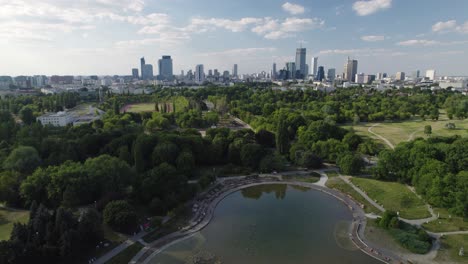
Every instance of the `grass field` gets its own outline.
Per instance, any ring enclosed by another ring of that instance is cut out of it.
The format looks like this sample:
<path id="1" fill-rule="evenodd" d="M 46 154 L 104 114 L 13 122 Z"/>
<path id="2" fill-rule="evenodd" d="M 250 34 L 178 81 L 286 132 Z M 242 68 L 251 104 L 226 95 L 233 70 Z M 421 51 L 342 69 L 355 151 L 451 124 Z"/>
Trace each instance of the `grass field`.
<path id="1" fill-rule="evenodd" d="M 424 228 L 430 231 L 435 232 L 445 232 L 460 231 L 464 231 L 468 230 L 468 220 L 466 221 L 461 217 L 450 214 L 446 209 L 440 208 L 434 208 L 435 215 L 439 214 L 439 219 L 435 220 L 423 225 Z"/>
<path id="2" fill-rule="evenodd" d="M 424 127 L 427 125 L 431 125 L 432 129 L 432 136 L 448 136 L 459 135 L 464 137 L 468 137 L 468 119 L 462 120 L 449 120 L 446 115 L 442 113 L 440 116 L 439 121 L 432 121 L 428 120 L 424 121 L 419 118 L 415 118 L 412 120 L 400 122 L 382 122 L 377 126 L 373 127 L 372 131 L 389 140 L 395 147 L 398 143 L 411 140 L 420 137 L 427 137 L 424 133 Z M 355 132 L 359 135 L 375 139 L 380 143 L 382 143 L 387 146 L 383 141 L 368 131 L 368 129 L 377 123 L 362 123 L 358 125 L 346 125 L 342 127 L 349 129 L 353 128 Z M 444 126 L 448 123 L 453 123 L 457 126 L 455 130 L 449 130 Z"/>
<path id="3" fill-rule="evenodd" d="M 10 234 L 13 228 L 13 224 L 16 222 L 26 223 L 29 219 L 29 211 L 19 210 L 11 210 L 3 208 L 0 208 L 0 241 L 3 240 L 7 240 L 10 238 Z"/>
<path id="4" fill-rule="evenodd" d="M 134 256 L 143 248 L 142 244 L 138 242 L 135 243 L 124 250 L 117 255 L 112 258 L 108 261 L 107 260 L 106 264 L 125 264 L 129 263 Z"/>
<path id="5" fill-rule="evenodd" d="M 449 236 L 444 236 L 441 240 L 441 247 L 438 252 L 437 256 L 435 260 L 442 263 L 468 263 L 468 235 L 453 235 Z M 465 252 L 464 256 L 459 256 L 459 251 L 462 246 Z"/>
<path id="6" fill-rule="evenodd" d="M 377 180 L 358 178 L 352 178 L 351 181 L 357 186 L 367 193 L 369 197 L 381 204 L 382 204 L 385 209 L 399 212 L 401 217 L 408 219 L 417 219 L 426 218 L 431 216 L 426 207 L 424 202 L 404 185 L 399 183 L 378 181 Z"/>
<path id="7" fill-rule="evenodd" d="M 122 110 L 123 110 L 123 112 L 137 113 L 148 112 L 154 112 L 155 110 L 155 104 L 153 103 L 142 103 L 138 104 L 133 104 L 125 106 Z"/>
<path id="8" fill-rule="evenodd" d="M 326 182 L 326 186 L 330 188 L 338 190 L 343 193 L 348 194 L 360 203 L 364 205 L 364 211 L 367 213 L 371 213 L 380 214 L 381 212 L 376 208 L 372 205 L 363 197 L 350 186 L 341 179 L 338 177 L 332 177 L 334 178 L 328 178 L 330 179 Z M 327 171 L 327 175 L 330 177 L 330 176 Z"/>

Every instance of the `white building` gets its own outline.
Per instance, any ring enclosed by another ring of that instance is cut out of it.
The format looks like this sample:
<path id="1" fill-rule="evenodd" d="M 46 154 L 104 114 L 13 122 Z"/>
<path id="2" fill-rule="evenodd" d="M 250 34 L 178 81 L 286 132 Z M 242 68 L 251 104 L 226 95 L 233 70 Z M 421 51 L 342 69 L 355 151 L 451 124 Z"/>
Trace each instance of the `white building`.
<path id="1" fill-rule="evenodd" d="M 200 64 L 196 66 L 195 77 L 195 82 L 200 84 L 204 82 L 205 80 L 204 66 L 201 64 Z"/>
<path id="2" fill-rule="evenodd" d="M 460 80 L 462 81 L 448 82 L 441 82 L 439 83 L 439 87 L 443 89 L 446 89 L 450 87 L 454 90 L 459 90 L 463 91 L 464 90 L 468 90 L 468 80 Z"/>
<path id="3" fill-rule="evenodd" d="M 426 73 L 426 78 L 428 78 L 428 79 L 433 81 L 434 79 L 435 81 L 436 75 L 436 71 L 434 70 L 427 70 Z"/>
<path id="4" fill-rule="evenodd" d="M 66 112 L 58 112 L 56 113 L 49 113 L 38 117 L 37 119 L 41 124 L 45 126 L 46 125 L 59 126 L 63 127 L 74 122 L 75 118 L 73 116 Z"/>
<path id="5" fill-rule="evenodd" d="M 315 75 L 314 76 L 317 74 L 318 66 L 318 57 L 313 57 L 311 63 L 312 66 L 311 69 L 312 70 L 311 75 Z"/>
<path id="6" fill-rule="evenodd" d="M 365 75 L 364 73 L 358 73 L 360 74 L 356 74 L 355 77 L 355 82 L 358 84 L 362 84 L 364 83 Z"/>

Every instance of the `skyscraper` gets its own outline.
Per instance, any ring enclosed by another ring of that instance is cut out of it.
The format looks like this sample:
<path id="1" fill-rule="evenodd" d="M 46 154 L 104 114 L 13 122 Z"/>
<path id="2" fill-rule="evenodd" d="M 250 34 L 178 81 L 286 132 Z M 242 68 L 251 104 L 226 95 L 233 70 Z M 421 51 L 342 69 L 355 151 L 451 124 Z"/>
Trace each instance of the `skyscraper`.
<path id="1" fill-rule="evenodd" d="M 154 75 L 153 74 L 153 66 L 150 64 L 144 64 L 143 67 L 143 73 L 145 74 L 142 74 L 142 79 L 144 80 L 148 80 L 153 79 Z"/>
<path id="2" fill-rule="evenodd" d="M 276 67 L 276 63 L 273 63 L 272 70 L 272 78 L 274 81 L 277 77 L 278 76 Z"/>
<path id="3" fill-rule="evenodd" d="M 158 78 L 159 80 L 172 81 L 174 76 L 173 75 L 173 62 L 171 56 L 164 55 L 158 62 L 159 70 L 159 74 Z"/>
<path id="4" fill-rule="evenodd" d="M 316 79 L 317 81 L 321 81 L 325 79 L 325 75 L 324 68 L 323 66 L 319 66 L 318 69 Z"/>
<path id="5" fill-rule="evenodd" d="M 436 76 L 436 71 L 434 70 L 427 70 L 426 73 L 426 78 L 429 78 L 429 80 L 435 80 Z"/>
<path id="6" fill-rule="evenodd" d="M 238 65 L 236 64 L 235 63 L 233 67 L 232 76 L 233 78 L 237 78 L 238 76 Z"/>
<path id="7" fill-rule="evenodd" d="M 331 81 L 334 81 L 336 76 L 336 72 L 335 68 L 331 68 L 329 69 L 328 70 L 327 75 L 327 79 Z"/>
<path id="8" fill-rule="evenodd" d="M 146 63 L 145 64 L 145 59 L 143 56 L 140 60 L 140 64 L 141 68 L 140 66 L 141 75 L 141 79 L 143 79 L 145 75 L 145 70 L 144 72 L 145 68 L 144 70 L 145 67 L 144 67 Z"/>
<path id="9" fill-rule="evenodd" d="M 403 81 L 405 80 L 405 73 L 403 72 L 397 72 L 396 75 L 396 80 Z"/>
<path id="10" fill-rule="evenodd" d="M 201 64 L 200 64 L 196 66 L 195 77 L 195 82 L 199 84 L 203 83 L 205 80 L 204 66 Z"/>
<path id="11" fill-rule="evenodd" d="M 301 76 L 299 77 L 304 78 L 306 75 L 307 77 L 306 66 L 306 48 L 298 48 L 296 51 L 296 61 L 295 59 L 296 70 L 299 71 Z"/>
<path id="12" fill-rule="evenodd" d="M 420 77 L 420 72 L 421 71 L 417 70 L 413 72 L 412 75 L 413 79 L 416 79 Z"/>
<path id="13" fill-rule="evenodd" d="M 355 82 L 356 78 L 355 78 L 357 73 L 358 65 L 358 61 L 356 60 L 351 60 L 348 56 L 348 59 L 344 66 L 344 79 L 350 82 Z"/>
<path id="14" fill-rule="evenodd" d="M 286 62 L 287 78 L 288 79 L 295 79 L 296 77 L 296 67 L 295 62 L 288 62 L 287 64 Z"/>
<path id="15" fill-rule="evenodd" d="M 132 78 L 134 79 L 138 79 L 139 77 L 139 72 L 137 68 L 133 68 L 132 71 Z"/>
<path id="16" fill-rule="evenodd" d="M 314 77 L 317 73 L 318 61 L 318 57 L 313 57 L 311 63 L 312 67 L 311 71 L 312 69 L 311 75 L 314 75 Z"/>

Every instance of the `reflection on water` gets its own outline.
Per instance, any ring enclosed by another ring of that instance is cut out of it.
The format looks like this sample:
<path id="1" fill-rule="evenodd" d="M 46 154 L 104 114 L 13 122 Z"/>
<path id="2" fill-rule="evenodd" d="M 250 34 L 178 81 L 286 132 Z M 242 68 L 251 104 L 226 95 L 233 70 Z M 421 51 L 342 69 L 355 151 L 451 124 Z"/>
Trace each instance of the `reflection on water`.
<path id="1" fill-rule="evenodd" d="M 284 185 L 262 185 L 242 190 L 232 194 L 225 198 L 217 207 L 212 221 L 206 228 L 187 239 L 170 247 L 151 260 L 151 264 L 222 263 L 234 264 L 241 263 L 266 263 L 270 264 L 291 263 L 295 264 L 322 263 L 352 263 L 373 264 L 379 262 L 357 250 L 348 237 L 351 215 L 347 208 L 341 203 L 332 197 L 317 191 L 290 187 Z"/>

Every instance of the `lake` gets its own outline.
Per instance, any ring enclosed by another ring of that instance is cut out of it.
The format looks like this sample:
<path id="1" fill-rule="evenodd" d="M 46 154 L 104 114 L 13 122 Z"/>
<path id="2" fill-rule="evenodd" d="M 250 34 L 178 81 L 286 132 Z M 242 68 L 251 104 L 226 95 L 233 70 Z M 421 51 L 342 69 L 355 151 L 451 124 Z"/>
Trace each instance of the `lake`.
<path id="1" fill-rule="evenodd" d="M 287 263 L 296 264 L 323 263 L 347 263 L 376 264 L 380 262 L 366 255 L 356 248 L 349 238 L 348 232 L 352 219 L 351 213 L 345 205 L 333 197 L 318 191 L 301 187 L 282 185 L 261 185 L 244 189 L 227 196 L 217 207 L 212 220 L 209 225 L 189 238 L 171 246 L 150 260 L 151 264 L 215 263 L 235 264 L 240 263 L 263 263 L 274 264 Z"/>

